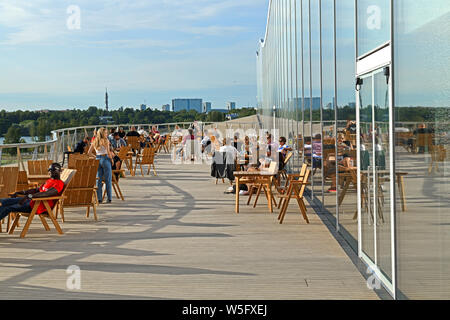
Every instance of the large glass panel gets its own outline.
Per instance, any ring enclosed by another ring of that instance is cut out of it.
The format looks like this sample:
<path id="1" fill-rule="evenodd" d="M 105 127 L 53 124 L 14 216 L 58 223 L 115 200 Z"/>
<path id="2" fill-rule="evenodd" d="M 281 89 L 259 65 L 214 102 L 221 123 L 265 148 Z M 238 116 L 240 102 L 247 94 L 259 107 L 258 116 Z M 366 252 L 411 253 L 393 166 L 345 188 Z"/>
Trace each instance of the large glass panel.
<path id="1" fill-rule="evenodd" d="M 395 167 L 397 175 L 396 196 L 397 262 L 399 296 L 413 299 L 450 299 L 450 212 L 449 208 L 450 182 L 450 72 L 450 2 L 446 0 L 427 1 L 423 0 L 394 0 L 394 14 L 395 112 Z"/>
<path id="2" fill-rule="evenodd" d="M 312 95 L 311 99 L 312 129 L 312 167 L 313 165 L 312 187 L 314 191 L 314 196 L 321 199 L 322 191 L 322 148 L 321 125 L 321 92 L 320 47 L 320 12 L 319 1 L 310 0 L 311 2 L 310 14 L 311 24 L 311 88 Z"/>
<path id="3" fill-rule="evenodd" d="M 336 68 L 337 78 L 337 106 L 338 110 L 337 129 L 337 133 L 338 137 L 342 137 L 343 141 L 353 152 L 350 154 L 354 163 L 356 163 L 356 130 L 355 120 L 356 116 L 355 99 L 355 63 L 356 59 L 355 54 L 355 13 L 355 0 L 341 0 L 336 2 L 336 54 L 337 64 Z M 352 183 L 346 192 L 346 194 L 339 206 L 339 219 L 341 227 L 340 231 L 356 252 L 357 248 L 358 228 L 356 219 L 353 219 L 355 211 L 357 210 L 357 195 L 356 188 Z M 342 191 L 342 186 L 338 183 L 338 196 Z M 342 183 L 342 179 L 338 177 L 338 181 Z"/>
<path id="4" fill-rule="evenodd" d="M 365 254 L 375 262 L 374 251 L 374 205 L 373 201 L 374 197 L 373 170 L 373 151 L 372 118 L 372 77 L 371 75 L 363 79 L 363 84 L 359 92 L 360 120 L 359 118 L 360 126 L 361 164 L 361 215 L 362 249 Z M 340 178 L 344 180 L 351 179 L 351 174 L 340 170 Z M 344 150 L 343 140 L 340 137 L 338 144 L 339 149 Z"/>
<path id="5" fill-rule="evenodd" d="M 357 12 L 358 28 L 358 56 L 373 50 L 390 40 L 390 0 L 358 0 L 357 3 L 358 14 Z"/>
<path id="6" fill-rule="evenodd" d="M 302 38 L 302 0 L 295 0 L 296 14 L 296 19 L 295 23 L 296 31 L 296 85 L 296 93 L 295 103 L 296 109 L 297 131 L 297 135 L 295 141 L 299 159 L 298 164 L 300 167 L 303 162 L 303 150 L 304 146 L 303 125 L 302 99 L 303 89 L 303 61 Z"/>
<path id="7" fill-rule="evenodd" d="M 376 229 L 377 235 L 377 263 L 380 268 L 388 279 L 392 281 L 391 231 L 390 206 L 391 206 L 390 187 L 390 174 L 391 170 L 390 166 L 389 137 L 389 89 L 385 74 L 381 71 L 374 75 L 374 88 L 375 146 L 374 157 L 376 170 L 375 183 L 376 187 L 375 190 L 377 225 Z"/>
<path id="8" fill-rule="evenodd" d="M 335 108 L 334 97 L 335 85 L 334 78 L 335 74 L 334 61 L 334 0 L 321 0 L 322 29 L 322 79 L 323 131 L 322 135 L 323 139 L 323 145 L 322 156 L 324 163 L 324 181 L 325 185 L 324 202 L 324 208 L 334 215 L 336 214 L 336 196 L 335 192 L 331 192 L 331 179 L 335 176 L 336 170 L 335 153 L 335 144 L 336 140 L 335 125 Z"/>
<path id="9" fill-rule="evenodd" d="M 310 0 L 302 0 L 303 30 L 303 83 L 304 87 L 303 94 L 303 105 L 304 127 L 304 162 L 311 164 L 312 160 L 311 145 L 311 130 L 310 103 L 310 34 L 310 25 L 309 4 Z"/>

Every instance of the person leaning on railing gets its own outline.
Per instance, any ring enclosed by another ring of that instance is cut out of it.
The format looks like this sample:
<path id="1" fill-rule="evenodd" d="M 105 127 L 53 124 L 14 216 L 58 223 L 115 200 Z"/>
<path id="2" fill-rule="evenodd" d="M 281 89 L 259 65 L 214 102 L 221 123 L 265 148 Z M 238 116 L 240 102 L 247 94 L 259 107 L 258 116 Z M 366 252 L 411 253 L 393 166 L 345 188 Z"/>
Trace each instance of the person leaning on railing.
<path id="1" fill-rule="evenodd" d="M 107 203 L 111 203 L 112 199 L 112 170 L 114 155 L 111 150 L 110 142 L 107 137 L 107 133 L 105 128 L 100 128 L 97 132 L 97 136 L 91 145 L 88 152 L 89 155 L 94 156 L 93 150 L 97 151 L 96 152 L 96 159 L 100 160 L 97 175 L 97 195 L 99 203 L 102 203 L 102 180 L 105 182 L 107 195 Z"/>

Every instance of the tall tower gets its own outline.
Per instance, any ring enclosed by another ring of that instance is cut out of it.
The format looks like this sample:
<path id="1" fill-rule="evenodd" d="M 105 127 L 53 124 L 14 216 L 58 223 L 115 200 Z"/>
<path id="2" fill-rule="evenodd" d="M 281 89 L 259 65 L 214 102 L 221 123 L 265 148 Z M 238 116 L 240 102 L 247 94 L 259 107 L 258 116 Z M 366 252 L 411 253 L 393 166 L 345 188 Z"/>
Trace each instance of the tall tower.
<path id="1" fill-rule="evenodd" d="M 106 87 L 105 97 L 105 101 L 106 111 L 108 111 L 108 94 L 107 89 Z"/>

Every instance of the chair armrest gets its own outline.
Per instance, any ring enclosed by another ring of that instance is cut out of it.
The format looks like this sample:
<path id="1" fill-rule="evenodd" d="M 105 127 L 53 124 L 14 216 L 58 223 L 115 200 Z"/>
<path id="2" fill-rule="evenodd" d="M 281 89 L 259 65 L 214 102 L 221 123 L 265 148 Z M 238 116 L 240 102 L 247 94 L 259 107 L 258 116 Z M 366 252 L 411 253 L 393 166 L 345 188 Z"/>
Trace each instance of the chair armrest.
<path id="1" fill-rule="evenodd" d="M 56 196 L 54 197 L 37 198 L 34 198 L 31 200 L 36 201 L 42 201 L 57 200 L 63 199 L 63 196 Z"/>

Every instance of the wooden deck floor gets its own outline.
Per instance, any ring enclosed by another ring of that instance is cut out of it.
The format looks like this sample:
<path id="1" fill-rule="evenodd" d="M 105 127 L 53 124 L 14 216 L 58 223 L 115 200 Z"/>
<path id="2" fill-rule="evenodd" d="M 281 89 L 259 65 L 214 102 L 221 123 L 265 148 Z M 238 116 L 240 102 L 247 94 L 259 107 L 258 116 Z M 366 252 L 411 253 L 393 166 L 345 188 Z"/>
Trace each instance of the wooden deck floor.
<path id="1" fill-rule="evenodd" d="M 120 180 L 126 202 L 113 199 L 113 204 L 101 206 L 98 211 L 99 222 L 84 218 L 84 209 L 66 209 L 66 223 L 62 224 L 65 235 L 59 236 L 55 231 L 45 232 L 38 219 L 34 221 L 26 239 L 19 239 L 18 232 L 14 235 L 0 234 L 0 299 L 301 299 L 378 299 L 377 294 L 367 288 L 365 280 L 317 215 L 308 206 L 310 225 L 306 224 L 298 213 L 296 203 L 291 205 L 283 225 L 277 223 L 276 214 L 268 214 L 265 200 L 255 209 L 245 206 L 246 199 L 242 199 L 240 215 L 234 214 L 234 195 L 223 194 L 228 184 L 215 184 L 209 173 L 209 165 L 171 165 L 168 155 L 159 155 L 157 162 L 158 176 L 130 177 Z M 66 270 L 71 264 L 81 268 L 81 290 L 68 290 L 66 284 L 68 276 Z"/>

